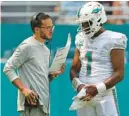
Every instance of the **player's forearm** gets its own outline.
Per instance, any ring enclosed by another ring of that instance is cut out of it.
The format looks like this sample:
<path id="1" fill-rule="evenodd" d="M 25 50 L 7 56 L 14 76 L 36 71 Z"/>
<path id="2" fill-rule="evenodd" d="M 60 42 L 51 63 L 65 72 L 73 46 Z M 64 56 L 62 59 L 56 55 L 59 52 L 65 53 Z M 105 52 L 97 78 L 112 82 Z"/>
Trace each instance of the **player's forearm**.
<path id="1" fill-rule="evenodd" d="M 73 88 L 77 91 L 79 92 L 81 90 L 77 88 L 83 87 L 81 85 L 85 86 L 84 85 L 84 83 L 80 81 L 80 79 L 78 77 L 78 72 L 77 68 L 72 66 L 70 70 L 70 78 L 72 82 Z"/>
<path id="2" fill-rule="evenodd" d="M 115 72 L 114 73 L 114 74 L 106 80 L 104 82 L 106 86 L 106 89 L 109 89 L 113 87 L 114 86 L 123 79 L 124 75 L 124 71 L 117 71 Z"/>
<path id="3" fill-rule="evenodd" d="M 25 86 L 20 79 L 21 78 L 18 78 L 13 81 L 11 82 L 21 91 L 25 88 L 27 88 Z"/>
<path id="4" fill-rule="evenodd" d="M 76 67 L 72 66 L 70 70 L 70 78 L 72 82 L 73 78 L 78 77 L 78 70 L 77 72 Z"/>

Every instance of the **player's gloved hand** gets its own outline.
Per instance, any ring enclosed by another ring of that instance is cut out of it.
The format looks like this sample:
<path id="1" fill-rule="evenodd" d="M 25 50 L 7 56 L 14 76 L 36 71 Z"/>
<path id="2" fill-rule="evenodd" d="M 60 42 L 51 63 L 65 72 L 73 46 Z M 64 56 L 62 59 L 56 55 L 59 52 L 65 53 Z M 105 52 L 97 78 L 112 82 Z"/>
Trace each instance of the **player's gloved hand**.
<path id="1" fill-rule="evenodd" d="M 39 96 L 32 90 L 25 87 L 25 89 L 24 87 L 21 91 L 23 95 L 24 95 L 26 100 L 27 100 L 28 104 L 35 105 L 37 105 L 37 101 L 39 98 Z"/>
<path id="2" fill-rule="evenodd" d="M 86 95 L 81 98 L 81 100 L 88 101 L 89 101 L 98 94 L 98 93 L 97 89 L 95 85 L 88 85 L 84 88 L 86 88 Z"/>

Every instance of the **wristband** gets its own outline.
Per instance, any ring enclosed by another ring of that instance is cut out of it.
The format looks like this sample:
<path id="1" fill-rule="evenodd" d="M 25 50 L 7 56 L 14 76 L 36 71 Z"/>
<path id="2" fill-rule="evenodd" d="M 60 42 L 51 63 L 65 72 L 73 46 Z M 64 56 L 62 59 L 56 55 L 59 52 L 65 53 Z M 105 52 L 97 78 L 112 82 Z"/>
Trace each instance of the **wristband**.
<path id="1" fill-rule="evenodd" d="M 77 90 L 78 86 L 82 84 L 85 84 L 83 83 L 78 79 L 80 78 L 75 77 L 74 79 L 73 77 L 72 84 L 74 89 Z"/>
<path id="2" fill-rule="evenodd" d="M 96 86 L 98 93 L 100 93 L 100 94 L 106 91 L 106 86 L 102 81 L 100 84 L 99 82 Z"/>

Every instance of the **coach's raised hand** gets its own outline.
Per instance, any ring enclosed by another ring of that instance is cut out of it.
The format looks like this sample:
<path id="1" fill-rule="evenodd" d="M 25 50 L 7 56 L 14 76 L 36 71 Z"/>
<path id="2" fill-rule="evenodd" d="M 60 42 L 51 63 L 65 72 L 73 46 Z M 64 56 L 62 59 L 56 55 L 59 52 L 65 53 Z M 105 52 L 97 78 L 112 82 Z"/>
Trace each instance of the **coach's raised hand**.
<path id="1" fill-rule="evenodd" d="M 65 68 L 65 64 L 62 64 L 61 69 L 60 67 L 60 71 L 51 72 L 49 75 L 49 79 L 50 81 L 59 75 L 64 73 Z"/>

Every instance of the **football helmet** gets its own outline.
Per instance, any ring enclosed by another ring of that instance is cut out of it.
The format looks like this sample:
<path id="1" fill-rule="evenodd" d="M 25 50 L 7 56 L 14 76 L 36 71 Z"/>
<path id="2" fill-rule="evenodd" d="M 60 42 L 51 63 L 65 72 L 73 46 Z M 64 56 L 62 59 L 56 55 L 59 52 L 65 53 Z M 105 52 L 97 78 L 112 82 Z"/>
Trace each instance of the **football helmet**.
<path id="1" fill-rule="evenodd" d="M 77 31 L 79 32 L 83 32 L 83 35 L 87 36 L 89 38 L 93 37 L 95 33 L 97 33 L 105 22 L 107 21 L 107 18 L 103 5 L 97 2 L 89 2 L 85 4 L 78 10 L 77 14 L 77 18 L 76 22 L 80 24 L 80 25 Z"/>

